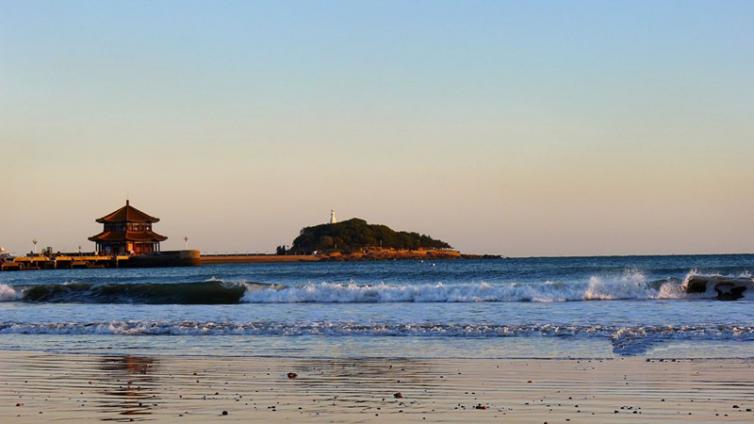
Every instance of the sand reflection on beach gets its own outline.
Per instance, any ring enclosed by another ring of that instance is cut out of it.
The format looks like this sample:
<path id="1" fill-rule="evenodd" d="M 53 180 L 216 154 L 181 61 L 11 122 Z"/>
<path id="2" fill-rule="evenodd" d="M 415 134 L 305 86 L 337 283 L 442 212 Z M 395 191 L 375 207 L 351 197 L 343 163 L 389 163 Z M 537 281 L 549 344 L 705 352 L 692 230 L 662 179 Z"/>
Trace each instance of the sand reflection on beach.
<path id="1" fill-rule="evenodd" d="M 152 375 L 153 369 L 157 362 L 154 358 L 134 356 L 108 356 L 102 358 L 99 369 L 105 373 L 101 376 L 104 397 L 97 401 L 100 411 L 104 414 L 103 421 L 129 422 L 142 421 L 151 414 L 151 410 L 159 405 L 156 378 Z"/>
<path id="2" fill-rule="evenodd" d="M 192 423 L 221 422 L 506 422 L 540 423 L 567 422 L 597 423 L 650 422 L 677 423 L 702 422 L 752 422 L 754 418 L 754 359 L 555 359 L 308 359 L 252 357 L 99 356 L 0 351 L 0 423 L 95 422 L 104 421 L 127 422 L 146 421 Z"/>

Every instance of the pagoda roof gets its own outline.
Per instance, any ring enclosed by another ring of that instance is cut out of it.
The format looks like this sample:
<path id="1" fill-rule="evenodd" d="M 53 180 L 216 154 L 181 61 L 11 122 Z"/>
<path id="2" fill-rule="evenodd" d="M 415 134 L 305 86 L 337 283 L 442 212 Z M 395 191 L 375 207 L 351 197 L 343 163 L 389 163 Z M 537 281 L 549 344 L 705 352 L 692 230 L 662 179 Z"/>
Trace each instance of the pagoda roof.
<path id="1" fill-rule="evenodd" d="M 111 213 L 96 220 L 99 223 L 154 223 L 159 222 L 159 218 L 151 216 L 131 206 L 127 199 L 125 206 Z"/>
<path id="2" fill-rule="evenodd" d="M 167 240 L 167 237 L 161 235 L 151 231 L 128 231 L 122 232 L 104 231 L 94 236 L 88 238 L 90 241 L 99 242 L 124 242 L 128 241 L 133 242 L 161 242 Z"/>

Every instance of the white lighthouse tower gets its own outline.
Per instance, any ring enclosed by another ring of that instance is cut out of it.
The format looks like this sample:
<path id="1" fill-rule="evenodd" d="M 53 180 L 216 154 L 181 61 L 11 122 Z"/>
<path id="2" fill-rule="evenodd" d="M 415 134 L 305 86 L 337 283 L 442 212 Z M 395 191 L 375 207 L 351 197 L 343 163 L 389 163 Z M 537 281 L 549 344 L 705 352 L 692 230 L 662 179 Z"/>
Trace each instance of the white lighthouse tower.
<path id="1" fill-rule="evenodd" d="M 331 209 L 330 215 L 330 219 L 329 223 L 332 224 L 333 224 L 337 223 L 337 219 L 335 214 L 335 210 L 333 209 Z"/>

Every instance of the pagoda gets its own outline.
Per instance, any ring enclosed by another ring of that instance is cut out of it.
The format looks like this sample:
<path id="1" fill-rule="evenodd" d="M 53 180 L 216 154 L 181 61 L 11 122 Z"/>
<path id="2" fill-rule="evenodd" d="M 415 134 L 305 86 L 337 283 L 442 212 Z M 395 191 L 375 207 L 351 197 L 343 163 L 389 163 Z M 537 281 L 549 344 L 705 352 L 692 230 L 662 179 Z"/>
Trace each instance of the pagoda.
<path id="1" fill-rule="evenodd" d="M 153 217 L 131 206 L 127 199 L 125 206 L 95 221 L 104 225 L 104 231 L 88 239 L 96 243 L 96 250 L 98 254 L 113 255 L 143 255 L 160 251 L 160 243 L 168 238 L 152 231 L 152 224 L 159 222 L 159 218 Z"/>

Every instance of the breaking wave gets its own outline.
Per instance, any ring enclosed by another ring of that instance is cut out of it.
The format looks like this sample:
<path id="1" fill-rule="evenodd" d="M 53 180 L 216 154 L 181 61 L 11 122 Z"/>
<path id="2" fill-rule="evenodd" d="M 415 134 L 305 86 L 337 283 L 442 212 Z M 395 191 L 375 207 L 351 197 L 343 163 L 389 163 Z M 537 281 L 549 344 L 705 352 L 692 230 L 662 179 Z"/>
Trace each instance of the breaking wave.
<path id="1" fill-rule="evenodd" d="M 683 280 L 673 278 L 649 281 L 642 272 L 628 272 L 616 277 L 593 276 L 583 282 L 503 283 L 423 283 L 393 284 L 389 283 L 367 284 L 322 282 L 291 286 L 245 282 L 227 282 L 213 278 L 202 282 L 184 283 L 108 283 L 76 282 L 23 286 L 0 285 L 0 302 L 16 301 L 50 303 L 210 304 L 267 303 L 459 303 L 486 302 L 550 302 L 672 299 L 710 299 L 718 296 L 710 284 L 705 292 L 686 293 L 686 283 L 697 274 L 692 272 Z"/>
<path id="2" fill-rule="evenodd" d="M 373 285 L 362 285 L 354 283 L 310 283 L 302 286 L 279 289 L 267 289 L 248 291 L 244 296 L 243 301 L 251 303 L 371 303 L 414 302 L 418 303 L 433 302 L 547 302 L 656 299 L 672 299 L 688 297 L 683 290 L 682 281 L 673 279 L 648 282 L 642 273 L 633 273 L 616 278 L 609 279 L 593 276 L 586 282 L 561 283 L 548 281 L 540 284 L 499 283 L 493 284 L 483 282 L 477 283 L 447 284 L 443 283 L 398 285 L 382 283 Z"/>
<path id="3" fill-rule="evenodd" d="M 4 284 L 0 284 L 0 302 L 3 302 L 19 300 L 19 293 L 12 287 Z"/>
<path id="4" fill-rule="evenodd" d="M 754 326 L 736 325 L 696 325 L 638 326 L 531 324 L 514 325 L 490 324 L 404 323 L 397 324 L 385 323 L 313 322 L 301 323 L 255 322 L 238 323 L 232 322 L 164 321 L 113 321 L 103 322 L 28 323 L 20 322 L 0 323 L 0 334 L 87 335 L 155 336 L 316 336 L 343 337 L 358 336 L 381 337 L 465 337 L 484 338 L 507 337 L 543 337 L 596 338 L 609 340 L 616 354 L 628 356 L 641 354 L 655 344 L 668 341 L 688 340 L 699 341 L 754 341 Z"/>
<path id="5" fill-rule="evenodd" d="M 7 286 L 0 286 L 0 299 L 7 301 L 21 300 L 27 302 L 62 303 L 105 303 L 116 304 L 121 303 L 144 304 L 235 304 L 239 303 L 249 287 L 259 286 L 255 285 L 236 283 L 227 283 L 220 281 L 206 281 L 195 283 L 183 283 L 161 284 L 157 283 L 137 284 L 103 284 L 74 282 L 63 284 L 34 285 L 15 289 Z"/>

